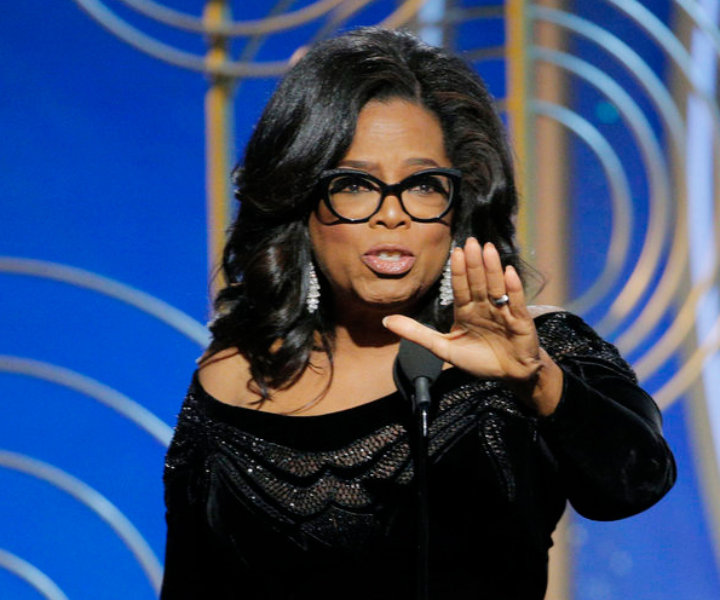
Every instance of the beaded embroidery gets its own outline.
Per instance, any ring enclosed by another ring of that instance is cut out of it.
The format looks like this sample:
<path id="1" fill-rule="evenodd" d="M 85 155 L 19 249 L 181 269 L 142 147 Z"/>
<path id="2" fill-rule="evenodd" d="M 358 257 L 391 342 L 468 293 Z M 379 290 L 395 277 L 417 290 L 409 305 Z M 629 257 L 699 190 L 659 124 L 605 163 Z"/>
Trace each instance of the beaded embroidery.
<path id="1" fill-rule="evenodd" d="M 402 424 L 390 422 L 345 446 L 332 451 L 302 451 L 267 440 L 210 417 L 204 409 L 201 390 L 192 387 L 181 411 L 175 436 L 166 460 L 166 484 L 183 471 L 203 466 L 203 473 L 195 478 L 187 492 L 190 502 L 207 498 L 209 482 L 221 481 L 232 488 L 235 495 L 246 499 L 244 503 L 275 522 L 329 545 L 347 547 L 380 531 L 383 525 L 378 512 L 378 486 L 406 487 L 412 480 L 413 472 L 407 431 Z M 435 461 L 460 438 L 475 430 L 483 449 L 497 469 L 499 480 L 509 501 L 515 496 L 515 483 L 503 432 L 511 421 L 521 421 L 529 432 L 533 431 L 534 421 L 518 404 L 507 389 L 496 381 L 470 380 L 440 396 L 430 428 L 429 451 L 431 461 Z M 602 340 L 578 318 L 568 313 L 553 313 L 539 322 L 538 331 L 542 345 L 556 360 L 583 355 L 606 361 L 633 377 L 632 372 L 613 346 Z M 212 479 L 214 471 L 222 471 L 222 477 Z M 290 536 L 301 544 L 295 533 Z"/>

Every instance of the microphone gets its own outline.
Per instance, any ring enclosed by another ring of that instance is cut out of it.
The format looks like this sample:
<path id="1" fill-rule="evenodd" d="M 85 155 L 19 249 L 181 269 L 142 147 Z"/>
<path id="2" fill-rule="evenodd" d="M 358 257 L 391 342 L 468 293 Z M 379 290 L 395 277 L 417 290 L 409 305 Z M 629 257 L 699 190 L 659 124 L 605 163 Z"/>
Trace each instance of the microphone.
<path id="1" fill-rule="evenodd" d="M 442 371 L 443 361 L 425 348 L 406 339 L 402 339 L 394 366 L 393 373 L 396 386 L 404 397 L 412 401 L 414 414 L 421 413 L 423 422 L 422 427 L 423 436 L 427 437 L 427 416 L 431 400 L 429 389 Z"/>
<path id="2" fill-rule="evenodd" d="M 414 413 L 413 426 L 415 441 L 412 445 L 417 495 L 417 555 L 416 590 L 418 600 L 429 600 L 429 548 L 430 542 L 427 456 L 428 450 L 428 414 L 431 401 L 430 388 L 442 371 L 443 361 L 425 348 L 406 339 L 401 339 L 398 354 L 393 367 L 393 374 L 396 386 L 406 400 L 411 399 Z"/>

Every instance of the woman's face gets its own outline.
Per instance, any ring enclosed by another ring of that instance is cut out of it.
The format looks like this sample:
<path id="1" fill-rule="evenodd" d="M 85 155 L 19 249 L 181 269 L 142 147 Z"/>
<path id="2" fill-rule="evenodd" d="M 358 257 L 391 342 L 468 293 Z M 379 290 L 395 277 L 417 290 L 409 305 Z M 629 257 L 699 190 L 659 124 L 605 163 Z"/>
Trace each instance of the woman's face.
<path id="1" fill-rule="evenodd" d="M 403 210 L 397 196 L 388 195 L 377 213 L 364 223 L 339 223 L 323 204 L 310 217 L 309 230 L 317 263 L 332 287 L 337 311 L 342 312 L 365 308 L 373 308 L 385 313 L 409 311 L 438 278 L 448 257 L 451 241 L 450 225 L 451 212 L 440 222 L 414 222 Z M 442 130 L 438 119 L 425 108 L 405 100 L 394 99 L 383 102 L 369 101 L 359 114 L 355 135 L 347 153 L 337 166 L 364 171 L 389 184 L 396 183 L 414 173 L 428 168 L 452 166 L 445 152 Z"/>

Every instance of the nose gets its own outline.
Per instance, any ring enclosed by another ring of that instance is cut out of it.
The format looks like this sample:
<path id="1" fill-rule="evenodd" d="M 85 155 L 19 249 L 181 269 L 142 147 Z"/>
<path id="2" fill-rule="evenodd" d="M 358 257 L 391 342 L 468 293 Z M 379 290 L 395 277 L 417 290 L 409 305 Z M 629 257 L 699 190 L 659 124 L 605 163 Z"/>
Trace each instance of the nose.
<path id="1" fill-rule="evenodd" d="M 398 196 L 392 193 L 386 195 L 382 200 L 380 208 L 371 218 L 369 222 L 371 227 L 385 227 L 389 229 L 394 229 L 400 227 L 405 227 L 409 226 L 411 220 L 409 216 L 404 210 Z"/>

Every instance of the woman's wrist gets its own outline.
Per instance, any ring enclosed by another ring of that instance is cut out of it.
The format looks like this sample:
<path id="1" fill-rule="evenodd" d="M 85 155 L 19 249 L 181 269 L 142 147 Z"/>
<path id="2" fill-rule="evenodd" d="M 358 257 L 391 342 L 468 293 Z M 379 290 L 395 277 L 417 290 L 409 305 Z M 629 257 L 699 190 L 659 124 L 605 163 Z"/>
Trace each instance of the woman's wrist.
<path id="1" fill-rule="evenodd" d="M 525 380 L 509 382 L 509 386 L 523 403 L 534 410 L 540 416 L 548 416 L 554 412 L 561 400 L 563 385 L 563 372 L 544 349 L 540 346 L 537 366 L 532 376 Z"/>

